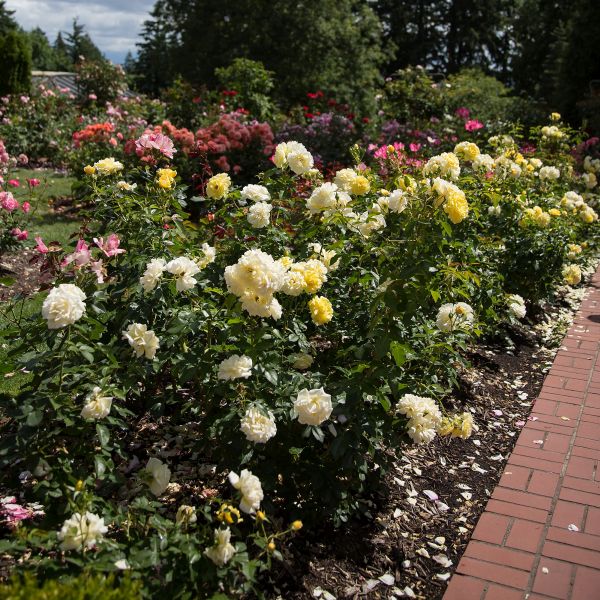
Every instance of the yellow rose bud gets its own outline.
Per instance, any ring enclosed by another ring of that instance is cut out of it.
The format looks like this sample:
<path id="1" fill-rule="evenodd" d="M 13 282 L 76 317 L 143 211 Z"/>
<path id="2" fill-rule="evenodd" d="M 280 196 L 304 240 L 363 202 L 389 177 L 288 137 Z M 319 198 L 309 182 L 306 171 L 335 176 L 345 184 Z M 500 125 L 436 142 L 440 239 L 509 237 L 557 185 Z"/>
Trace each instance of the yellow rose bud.
<path id="1" fill-rule="evenodd" d="M 95 174 L 96 170 L 95 167 L 91 166 L 92 165 L 88 165 L 84 167 L 84 172 L 86 173 L 84 174 L 91 175 Z"/>
<path id="2" fill-rule="evenodd" d="M 386 149 L 388 154 L 394 154 L 396 150 L 394 146 L 392 145 L 388 145 Z"/>
<path id="3" fill-rule="evenodd" d="M 293 531 L 299 531 L 301 528 L 302 530 L 303 525 L 302 521 L 298 520 L 297 520 L 293 522 L 291 526 Z"/>
<path id="4" fill-rule="evenodd" d="M 559 216 L 561 215 L 561 211 L 555 208 L 552 208 L 548 211 L 550 215 L 555 216 Z"/>
<path id="5" fill-rule="evenodd" d="M 269 542 L 267 546 L 267 550 L 272 553 L 273 552 L 275 551 L 276 547 L 275 543 L 272 541 L 270 542 Z"/>
<path id="6" fill-rule="evenodd" d="M 78 480 L 75 486 L 75 490 L 78 492 L 80 492 L 82 491 L 84 487 L 84 483 L 82 480 Z"/>
<path id="7" fill-rule="evenodd" d="M 562 118 L 561 117 L 560 113 L 554 112 L 552 113 L 551 113 L 550 117 L 552 121 L 558 121 Z"/>
<path id="8" fill-rule="evenodd" d="M 256 521 L 260 522 L 266 520 L 266 516 L 264 512 L 260 510 L 259 509 L 256 513 Z"/>

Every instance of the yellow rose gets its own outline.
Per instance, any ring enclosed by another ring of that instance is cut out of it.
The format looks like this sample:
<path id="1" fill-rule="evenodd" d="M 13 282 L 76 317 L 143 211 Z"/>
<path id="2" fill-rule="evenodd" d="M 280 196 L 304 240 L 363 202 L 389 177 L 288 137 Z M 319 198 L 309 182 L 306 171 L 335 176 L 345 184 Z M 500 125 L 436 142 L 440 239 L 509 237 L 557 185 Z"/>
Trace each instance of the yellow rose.
<path id="1" fill-rule="evenodd" d="M 466 439 L 470 437 L 472 433 L 473 427 L 473 418 L 470 412 L 465 412 L 460 415 L 456 415 L 454 422 L 454 427 L 452 433 L 452 437 L 459 437 L 462 439 Z"/>
<path id="2" fill-rule="evenodd" d="M 555 216 L 559 216 L 561 215 L 561 211 L 555 208 L 552 208 L 548 211 L 550 215 Z"/>
<path id="3" fill-rule="evenodd" d="M 562 118 L 561 117 L 560 113 L 554 112 L 552 113 L 551 113 L 550 117 L 552 121 L 558 121 Z"/>
<path id="4" fill-rule="evenodd" d="M 217 200 L 223 199 L 228 194 L 231 183 L 230 177 L 225 173 L 220 173 L 210 178 L 206 187 L 206 193 L 209 198 Z"/>
<path id="5" fill-rule="evenodd" d="M 370 183 L 368 179 L 361 175 L 359 175 L 353 179 L 351 186 L 351 192 L 356 195 L 362 195 L 368 193 L 370 189 Z"/>
<path id="6" fill-rule="evenodd" d="M 171 177 L 165 176 L 163 176 L 159 178 L 158 183 L 159 186 L 164 189 L 171 189 L 172 185 L 173 185 L 174 181 Z"/>
<path id="7" fill-rule="evenodd" d="M 333 309 L 330 301 L 325 297 L 319 296 L 315 296 L 307 303 L 310 310 L 313 322 L 317 325 L 325 324 L 331 321 L 333 317 Z"/>
<path id="8" fill-rule="evenodd" d="M 441 436 L 446 436 L 451 434 L 454 428 L 453 420 L 447 417 L 443 417 L 441 424 L 436 432 Z"/>
<path id="9" fill-rule="evenodd" d="M 457 224 L 466 218 L 469 212 L 469 205 L 463 192 L 459 190 L 448 194 L 447 196 L 447 200 L 444 206 L 444 210 L 448 215 L 453 224 Z"/>
<path id="10" fill-rule="evenodd" d="M 96 173 L 96 169 L 92 166 L 90 165 L 88 165 L 84 167 L 84 170 L 85 174 L 90 175 L 92 175 Z"/>
<path id="11" fill-rule="evenodd" d="M 569 264 L 564 267 L 562 272 L 565 282 L 570 285 L 577 285 L 581 280 L 581 270 L 579 266 L 574 264 Z"/>

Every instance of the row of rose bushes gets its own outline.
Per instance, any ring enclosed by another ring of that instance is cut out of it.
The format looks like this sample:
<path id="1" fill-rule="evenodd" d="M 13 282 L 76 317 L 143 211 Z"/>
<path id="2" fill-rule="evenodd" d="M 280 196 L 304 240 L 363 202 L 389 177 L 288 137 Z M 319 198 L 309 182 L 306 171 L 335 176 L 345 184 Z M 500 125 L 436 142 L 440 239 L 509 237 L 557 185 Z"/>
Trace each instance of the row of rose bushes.
<path id="1" fill-rule="evenodd" d="M 165 134 L 147 132 L 136 141 L 138 165 L 130 169 L 114 157 L 103 158 L 81 169 L 92 211 L 72 250 L 36 240 L 41 261 L 57 278 L 37 316 L 15 320 L 4 336 L 15 345 L 5 371 L 27 368 L 33 379 L 16 398 L 4 398 L 0 461 L 7 485 L 21 493 L 3 502 L 3 513 L 16 534 L 0 544 L 25 569 L 50 577 L 81 570 L 124 571 L 143 580 L 147 595 L 164 588 L 177 597 L 218 593 L 239 594 L 256 586 L 258 573 L 280 555 L 279 539 L 303 526 L 342 521 L 357 511 L 369 511 L 371 491 L 406 442 L 429 443 L 439 435 L 467 439 L 475 427 L 470 409 L 452 404 L 467 346 L 480 334 L 516 325 L 558 286 L 580 284 L 582 267 L 597 251 L 596 177 L 600 162 L 584 157 L 584 172 L 574 169 L 571 134 L 556 114 L 525 154 L 508 134 L 489 138 L 486 149 L 465 141 L 419 165 L 410 161 L 400 147 L 388 146 L 375 169 L 363 163 L 359 147 L 352 148 L 353 165 L 325 178 L 307 147 L 293 139 L 274 148 L 273 167 L 258 176 L 258 182 L 241 186 L 226 172 L 210 177 L 197 203 L 199 218 L 191 220 L 187 195 L 170 160 L 177 148 Z M 141 431 L 178 431 L 175 451 L 166 449 L 162 435 L 154 439 Z"/>

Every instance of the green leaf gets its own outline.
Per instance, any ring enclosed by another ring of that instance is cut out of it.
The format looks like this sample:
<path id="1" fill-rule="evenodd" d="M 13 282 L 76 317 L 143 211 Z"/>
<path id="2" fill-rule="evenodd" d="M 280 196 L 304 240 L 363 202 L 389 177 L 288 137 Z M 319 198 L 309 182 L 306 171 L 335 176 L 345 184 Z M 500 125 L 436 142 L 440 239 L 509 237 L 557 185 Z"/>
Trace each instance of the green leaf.
<path id="1" fill-rule="evenodd" d="M 106 426 L 100 424 L 96 424 L 96 430 L 101 446 L 105 446 L 108 444 L 110 437 L 109 431 Z"/>
<path id="2" fill-rule="evenodd" d="M 402 344 L 396 341 L 392 341 L 390 344 L 390 351 L 394 359 L 397 366 L 400 367 L 406 362 L 411 351 L 410 347 L 404 344 Z"/>

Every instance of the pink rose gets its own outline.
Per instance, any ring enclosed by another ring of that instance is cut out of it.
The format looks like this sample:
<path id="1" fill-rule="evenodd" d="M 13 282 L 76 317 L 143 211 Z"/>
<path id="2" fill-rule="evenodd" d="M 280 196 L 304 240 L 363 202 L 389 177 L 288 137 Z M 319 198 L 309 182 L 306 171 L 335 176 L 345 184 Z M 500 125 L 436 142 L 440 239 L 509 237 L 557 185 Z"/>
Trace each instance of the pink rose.
<path id="1" fill-rule="evenodd" d="M 27 179 L 27 181 L 28 185 L 32 188 L 39 186 L 41 182 L 39 181 L 41 180 L 34 178 L 30 178 L 32 179 Z"/>
<path id="2" fill-rule="evenodd" d="M 17 240 L 22 241 L 26 240 L 28 237 L 28 232 L 17 227 L 18 228 L 13 228 L 10 233 L 17 239 Z"/>
<path id="3" fill-rule="evenodd" d="M 29 213 L 31 209 L 31 206 L 29 202 L 25 201 L 22 205 L 22 211 L 25 213 Z"/>
<path id="4" fill-rule="evenodd" d="M 111 257 L 125 252 L 127 250 L 119 248 L 120 240 L 116 234 L 110 234 L 107 239 L 105 243 L 102 237 L 98 239 L 94 237 L 94 242 L 102 251 L 107 257 Z"/>
<path id="5" fill-rule="evenodd" d="M 470 120 L 465 123 L 465 130 L 471 132 L 478 130 L 484 127 L 484 124 L 477 120 Z"/>
<path id="6" fill-rule="evenodd" d="M 0 192 L 0 206 L 9 212 L 13 211 L 19 207 L 19 203 L 10 192 Z"/>
<path id="7" fill-rule="evenodd" d="M 9 186 L 14 187 L 20 187 L 20 183 L 19 180 L 15 179 L 11 179 L 7 182 Z"/>
<path id="8" fill-rule="evenodd" d="M 73 262 L 75 263 L 75 265 L 80 267 L 90 262 L 91 258 L 91 254 L 88 246 L 84 239 L 79 239 L 74 252 L 66 256 L 60 266 L 66 266 Z"/>

